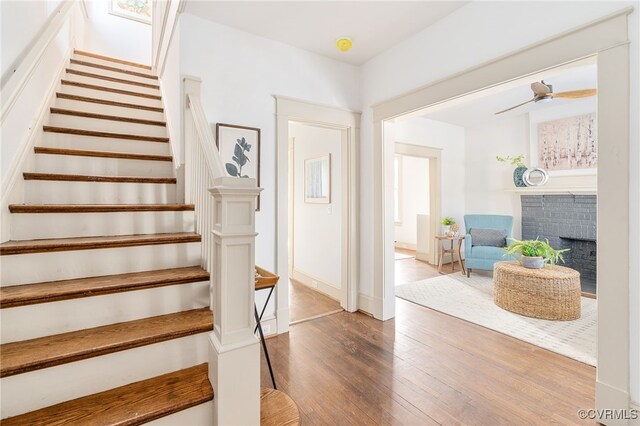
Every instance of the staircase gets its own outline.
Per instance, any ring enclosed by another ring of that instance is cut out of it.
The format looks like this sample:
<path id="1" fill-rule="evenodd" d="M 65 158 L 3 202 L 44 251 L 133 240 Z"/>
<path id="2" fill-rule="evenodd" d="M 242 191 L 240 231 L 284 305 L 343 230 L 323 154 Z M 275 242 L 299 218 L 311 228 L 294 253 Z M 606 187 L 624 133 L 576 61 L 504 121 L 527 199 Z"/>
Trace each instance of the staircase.
<path id="1" fill-rule="evenodd" d="M 10 205 L 11 241 L 0 244 L 1 279 L 0 300 L 1 336 L 1 408 L 3 425 L 111 424 L 134 425 L 155 420 L 163 424 L 211 424 L 213 392 L 208 376 L 208 335 L 213 328 L 213 314 L 210 309 L 209 273 L 202 268 L 201 236 L 196 233 L 195 205 L 180 203 L 158 82 L 149 67 L 76 50 L 60 85 L 42 137 L 35 148 L 34 161 L 24 175 L 24 204 Z"/>

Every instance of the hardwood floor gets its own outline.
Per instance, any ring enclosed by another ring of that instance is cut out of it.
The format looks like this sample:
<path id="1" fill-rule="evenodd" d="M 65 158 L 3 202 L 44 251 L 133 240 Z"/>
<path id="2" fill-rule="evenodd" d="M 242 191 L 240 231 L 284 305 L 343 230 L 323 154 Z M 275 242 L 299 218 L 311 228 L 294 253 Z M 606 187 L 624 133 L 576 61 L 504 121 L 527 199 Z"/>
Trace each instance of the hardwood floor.
<path id="1" fill-rule="evenodd" d="M 395 268 L 395 285 L 399 285 L 439 276 L 440 274 L 437 269 L 437 266 L 431 265 L 421 261 L 412 258 L 410 259 L 406 259 L 396 260 L 394 264 Z M 405 254 L 415 256 L 415 251 L 403 249 L 396 249 L 396 252 Z M 450 264 L 445 264 L 443 267 L 443 273 L 448 274 L 452 273 Z M 457 262 L 454 266 L 454 273 L 461 273 L 459 265 Z"/>
<path id="2" fill-rule="evenodd" d="M 292 323 L 316 317 L 320 315 L 332 313 L 341 309 L 340 303 L 304 285 L 293 280 L 290 280 L 289 293 L 290 322 Z"/>
<path id="3" fill-rule="evenodd" d="M 577 410 L 594 408 L 595 368 L 479 326 L 396 298 L 396 318 L 385 322 L 378 321 L 364 314 L 344 312 L 293 325 L 288 333 L 267 340 L 279 389 L 290 395 L 300 408 L 302 424 L 310 425 L 331 424 L 387 424 L 420 425 L 480 424 L 489 425 L 573 424 L 582 422 L 576 415 Z M 271 385 L 268 371 L 263 357 L 262 385 L 267 387 Z"/>

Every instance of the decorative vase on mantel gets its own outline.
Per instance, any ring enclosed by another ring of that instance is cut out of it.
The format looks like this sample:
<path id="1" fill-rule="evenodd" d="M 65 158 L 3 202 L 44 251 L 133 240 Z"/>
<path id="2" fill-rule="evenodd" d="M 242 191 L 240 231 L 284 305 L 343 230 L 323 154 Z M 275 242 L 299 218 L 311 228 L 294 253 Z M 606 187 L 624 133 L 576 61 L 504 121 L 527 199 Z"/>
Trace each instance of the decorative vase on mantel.
<path id="1" fill-rule="evenodd" d="M 518 167 L 514 170 L 513 175 L 513 180 L 516 187 L 525 187 L 527 186 L 523 180 L 523 176 L 527 169 L 526 167 Z"/>

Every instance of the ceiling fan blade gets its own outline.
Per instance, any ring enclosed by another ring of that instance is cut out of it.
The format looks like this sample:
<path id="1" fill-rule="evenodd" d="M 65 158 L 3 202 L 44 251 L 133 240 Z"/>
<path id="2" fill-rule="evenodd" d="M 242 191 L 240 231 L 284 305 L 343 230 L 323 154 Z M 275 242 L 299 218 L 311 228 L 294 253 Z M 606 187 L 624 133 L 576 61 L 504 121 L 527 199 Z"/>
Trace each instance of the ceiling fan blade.
<path id="1" fill-rule="evenodd" d="M 564 98 L 575 99 L 589 97 L 597 95 L 597 89 L 589 89 L 570 91 L 555 93 L 552 94 L 553 97 Z"/>
<path id="2" fill-rule="evenodd" d="M 532 102 L 533 102 L 538 98 L 533 98 L 527 101 L 509 108 L 495 113 L 495 115 L 497 115 L 514 109 L 529 103 Z"/>
<path id="3" fill-rule="evenodd" d="M 534 93 L 536 97 L 545 95 L 551 93 L 551 88 L 547 85 L 542 82 L 535 82 L 531 84 L 531 88 Z"/>

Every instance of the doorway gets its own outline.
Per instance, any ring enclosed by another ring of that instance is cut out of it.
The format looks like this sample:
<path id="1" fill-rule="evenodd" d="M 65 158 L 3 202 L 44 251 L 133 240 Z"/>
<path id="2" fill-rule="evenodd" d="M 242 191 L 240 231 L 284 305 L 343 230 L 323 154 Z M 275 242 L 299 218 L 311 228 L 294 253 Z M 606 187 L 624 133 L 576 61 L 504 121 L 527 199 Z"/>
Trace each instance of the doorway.
<path id="1" fill-rule="evenodd" d="M 277 159 L 278 163 L 277 182 L 277 272 L 280 277 L 280 283 L 276 297 L 276 316 L 278 333 L 287 332 L 291 321 L 291 302 L 289 297 L 292 278 L 303 286 L 303 290 L 320 290 L 330 299 L 337 301 L 338 308 L 353 312 L 357 310 L 358 294 L 358 231 L 357 145 L 359 130 L 360 113 L 276 96 L 277 106 Z"/>

